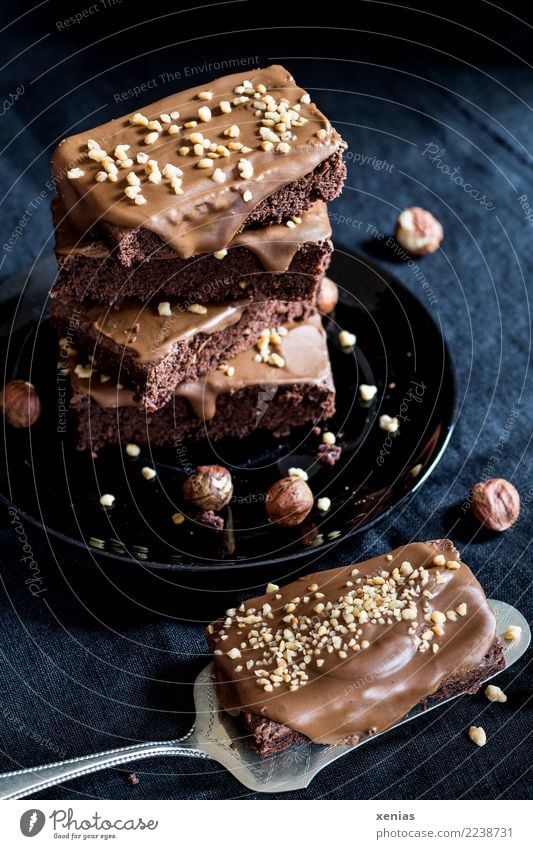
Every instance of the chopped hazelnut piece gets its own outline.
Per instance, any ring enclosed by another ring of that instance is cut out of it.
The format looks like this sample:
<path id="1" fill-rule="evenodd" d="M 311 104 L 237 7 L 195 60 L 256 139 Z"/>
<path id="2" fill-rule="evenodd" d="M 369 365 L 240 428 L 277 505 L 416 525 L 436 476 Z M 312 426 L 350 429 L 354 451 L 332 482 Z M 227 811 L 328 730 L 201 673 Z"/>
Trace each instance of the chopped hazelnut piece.
<path id="1" fill-rule="evenodd" d="M 430 617 L 433 622 L 437 624 L 441 624 L 445 622 L 446 618 L 445 614 L 440 611 L 436 610 L 431 613 Z"/>
<path id="2" fill-rule="evenodd" d="M 279 590 L 279 586 L 273 583 L 268 583 L 265 590 L 266 594 L 270 594 L 275 593 Z"/>
<path id="3" fill-rule="evenodd" d="M 198 162 L 196 167 L 200 169 L 209 169 L 213 167 L 213 160 L 209 158 L 203 158 Z"/>
<path id="4" fill-rule="evenodd" d="M 91 378 L 92 373 L 92 369 L 89 365 L 84 366 L 78 363 L 75 367 L 74 370 L 75 375 L 83 379 Z"/>
<path id="5" fill-rule="evenodd" d="M 160 302 L 158 305 L 158 314 L 161 316 L 170 316 L 172 315 L 170 303 L 168 302 Z"/>
<path id="6" fill-rule="evenodd" d="M 329 511 L 331 506 L 331 499 L 324 496 L 317 499 L 317 507 L 319 511 L 324 513 Z"/>
<path id="7" fill-rule="evenodd" d="M 323 443 L 327 445 L 334 445 L 336 442 L 336 435 L 329 431 L 327 431 L 322 434 L 322 443 Z"/>
<path id="8" fill-rule="evenodd" d="M 198 115 L 200 119 L 204 122 L 208 122 L 211 118 L 211 112 L 210 108 L 206 106 L 203 106 L 198 109 Z"/>
<path id="9" fill-rule="evenodd" d="M 461 603 L 455 608 L 455 612 L 459 615 L 464 617 L 467 613 L 467 604 L 465 603 Z"/>
<path id="10" fill-rule="evenodd" d="M 250 179 L 253 175 L 253 167 L 251 163 L 246 158 L 241 158 L 238 163 L 239 174 L 242 179 Z"/>
<path id="11" fill-rule="evenodd" d="M 128 443 L 125 449 L 128 456 L 135 458 L 139 456 L 141 452 L 141 450 L 139 446 L 133 443 Z"/>
<path id="12" fill-rule="evenodd" d="M 296 467 L 290 467 L 287 474 L 291 477 L 296 477 L 304 481 L 308 481 L 308 475 L 306 471 L 300 468 Z"/>
<path id="13" fill-rule="evenodd" d="M 356 336 L 350 332 L 346 330 L 341 330 L 338 336 L 339 342 L 341 346 L 346 348 L 355 346 L 356 341 Z"/>
<path id="14" fill-rule="evenodd" d="M 204 305 L 198 304 L 188 304 L 186 310 L 194 314 L 203 315 L 207 313 L 207 309 Z"/>
<path id="15" fill-rule="evenodd" d="M 228 657 L 230 657 L 230 659 L 236 659 L 241 657 L 241 653 L 239 649 L 235 647 L 232 647 L 227 653 Z"/>
<path id="16" fill-rule="evenodd" d="M 213 256 L 218 259 L 220 260 L 224 258 L 227 254 L 228 253 L 227 249 L 224 248 L 214 252 Z"/>
<path id="17" fill-rule="evenodd" d="M 149 145 L 153 144 L 157 141 L 159 137 L 159 133 L 154 131 L 147 134 L 144 138 L 144 140 L 145 144 Z"/>
<path id="18" fill-rule="evenodd" d="M 129 199 L 134 200 L 141 191 L 141 187 L 136 185 L 127 186 L 124 190 L 124 193 Z"/>
<path id="19" fill-rule="evenodd" d="M 507 629 L 503 636 L 505 640 L 510 641 L 515 641 L 520 639 L 522 630 L 521 626 L 514 625 L 510 625 Z"/>
<path id="20" fill-rule="evenodd" d="M 184 514 L 180 512 L 177 512 L 172 515 L 172 522 L 177 525 L 184 523 L 185 519 L 185 518 Z"/>
<path id="21" fill-rule="evenodd" d="M 481 727 L 475 726 L 471 726 L 468 730 L 468 736 L 477 746 L 481 747 L 485 745 L 487 740 L 485 730 Z"/>
<path id="22" fill-rule="evenodd" d="M 148 122 L 148 118 L 141 113 L 137 112 L 132 116 L 130 116 L 129 120 L 131 124 L 141 126 L 147 126 Z"/>
<path id="23" fill-rule="evenodd" d="M 267 359 L 267 363 L 278 368 L 283 368 L 285 365 L 285 360 L 278 354 L 274 352 L 269 355 Z"/>
<path id="24" fill-rule="evenodd" d="M 82 175 L 83 177 L 85 172 L 80 168 L 78 166 L 67 171 L 67 178 L 70 180 L 78 179 L 82 177 Z"/>
<path id="25" fill-rule="evenodd" d="M 362 400 L 366 402 L 370 401 L 374 398 L 378 391 L 377 386 L 373 385 L 363 384 L 359 384 L 359 393 Z"/>
<path id="26" fill-rule="evenodd" d="M 507 700 L 507 696 L 499 686 L 494 685 L 490 684 L 485 688 L 484 693 L 487 699 L 492 702 L 496 702 L 505 703 Z"/>
<path id="27" fill-rule="evenodd" d="M 115 496 L 111 494 L 104 494 L 100 497 L 99 501 L 101 505 L 106 508 L 112 507 L 115 501 Z"/>
<path id="28" fill-rule="evenodd" d="M 155 470 L 150 467 L 145 466 L 141 469 L 141 473 L 143 477 L 147 480 L 151 480 L 156 477 L 157 474 Z"/>
<path id="29" fill-rule="evenodd" d="M 391 417 L 387 414 L 383 414 L 379 419 L 379 427 L 383 430 L 390 433 L 394 433 L 398 431 L 399 427 L 399 422 L 397 417 Z"/>

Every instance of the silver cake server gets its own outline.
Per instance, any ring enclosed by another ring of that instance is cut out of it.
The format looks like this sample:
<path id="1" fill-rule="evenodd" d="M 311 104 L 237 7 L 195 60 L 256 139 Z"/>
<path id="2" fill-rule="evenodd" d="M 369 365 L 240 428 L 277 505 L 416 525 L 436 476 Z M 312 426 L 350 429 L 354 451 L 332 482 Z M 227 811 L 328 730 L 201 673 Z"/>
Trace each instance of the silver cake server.
<path id="1" fill-rule="evenodd" d="M 265 758 L 254 753 L 247 744 L 247 735 L 240 730 L 236 721 L 219 709 L 215 690 L 213 665 L 209 664 L 197 676 L 194 687 L 196 718 L 194 726 L 186 736 L 176 740 L 137 744 L 100 753 L 7 773 L 0 775 L 0 799 L 20 799 L 71 779 L 100 770 L 159 755 L 173 755 L 214 760 L 222 765 L 243 785 L 253 791 L 268 793 L 289 792 L 307 787 L 318 772 L 334 761 L 366 743 L 375 740 L 380 734 L 365 737 L 354 746 L 334 746 L 314 744 L 296 745 L 278 754 Z M 506 670 L 525 653 L 532 637 L 525 618 L 512 606 L 500 601 L 488 600 L 498 620 L 497 632 L 501 637 L 510 625 L 518 625 L 522 628 L 520 639 L 512 642 L 504 640 Z M 417 707 L 383 734 L 453 700 L 454 698 L 438 701 L 424 709 Z"/>

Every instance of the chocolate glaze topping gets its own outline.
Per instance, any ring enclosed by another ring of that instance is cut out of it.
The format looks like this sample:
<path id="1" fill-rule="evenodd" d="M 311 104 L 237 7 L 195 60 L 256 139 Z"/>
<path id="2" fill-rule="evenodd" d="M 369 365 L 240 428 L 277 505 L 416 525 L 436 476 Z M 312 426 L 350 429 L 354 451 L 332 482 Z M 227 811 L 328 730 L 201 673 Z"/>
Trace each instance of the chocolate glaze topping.
<path id="1" fill-rule="evenodd" d="M 436 691 L 451 674 L 479 666 L 494 640 L 496 621 L 480 585 L 449 540 L 430 543 L 413 543 L 362 563 L 309 575 L 282 588 L 248 601 L 209 628 L 221 705 L 232 714 L 244 710 L 288 726 L 320 744 L 354 741 L 367 734 L 379 732 L 401 719 L 412 707 Z"/>
<path id="2" fill-rule="evenodd" d="M 222 77 L 206 85 L 195 87 L 150 104 L 142 112 L 126 116 L 63 140 L 53 154 L 52 166 L 58 194 L 74 226 L 83 234 L 101 221 L 132 229 L 143 227 L 152 230 L 182 258 L 223 249 L 230 243 L 254 208 L 281 187 L 303 177 L 345 145 L 341 138 L 285 68 L 276 65 L 250 72 L 246 81 L 241 73 Z"/>
<path id="3" fill-rule="evenodd" d="M 216 412 L 216 403 L 219 395 L 257 385 L 266 386 L 279 386 L 303 383 L 326 384 L 332 383 L 332 379 L 325 333 L 318 315 L 303 322 L 285 325 L 287 334 L 275 348 L 284 361 L 283 367 L 275 367 L 262 360 L 256 361 L 257 350 L 248 350 L 240 353 L 225 364 L 235 370 L 231 374 L 227 368 L 213 370 L 196 381 L 184 382 L 176 386 L 175 395 L 188 400 L 197 419 L 211 420 Z M 116 385 L 108 381 L 102 383 L 99 375 L 94 369 L 90 377 L 81 377 L 75 372 L 76 362 L 71 362 L 71 381 L 77 390 L 88 394 L 99 406 L 106 407 L 136 406 L 133 392 L 126 388 L 117 389 Z"/>
<path id="4" fill-rule="evenodd" d="M 122 348 L 129 350 L 143 363 L 157 360 L 166 355 L 176 343 L 185 341 L 198 333 L 209 334 L 221 331 L 240 321 L 250 300 L 245 300 L 185 306 L 169 301 L 171 315 L 160 315 L 157 301 L 144 304 L 134 300 L 126 300 L 117 308 L 96 304 L 91 306 L 77 305 L 77 317 L 82 325 L 89 324 L 93 326 L 95 332 L 109 338 Z"/>
<path id="5" fill-rule="evenodd" d="M 331 237 L 331 227 L 327 213 L 327 206 L 323 201 L 318 201 L 306 212 L 302 213 L 300 220 L 294 229 L 289 229 L 286 224 L 273 224 L 268 227 L 248 229 L 237 234 L 230 244 L 229 249 L 239 245 L 245 247 L 254 253 L 267 271 L 279 273 L 287 271 L 295 254 L 303 244 L 322 241 Z"/>
<path id="6" fill-rule="evenodd" d="M 273 224 L 268 227 L 246 229 L 236 235 L 227 246 L 228 252 L 239 247 L 244 247 L 254 253 L 266 271 L 280 273 L 287 271 L 296 253 L 304 244 L 324 241 L 331 237 L 331 227 L 327 213 L 327 205 L 321 201 L 317 201 L 305 212 L 300 216 L 300 221 L 293 229 L 284 224 Z M 112 252 L 104 241 L 88 236 L 82 236 L 66 218 L 58 218 L 56 214 L 56 253 L 60 255 L 79 254 L 95 260 L 108 258 Z M 176 252 L 167 250 L 158 250 L 156 256 L 158 260 L 170 260 L 176 258 Z"/>

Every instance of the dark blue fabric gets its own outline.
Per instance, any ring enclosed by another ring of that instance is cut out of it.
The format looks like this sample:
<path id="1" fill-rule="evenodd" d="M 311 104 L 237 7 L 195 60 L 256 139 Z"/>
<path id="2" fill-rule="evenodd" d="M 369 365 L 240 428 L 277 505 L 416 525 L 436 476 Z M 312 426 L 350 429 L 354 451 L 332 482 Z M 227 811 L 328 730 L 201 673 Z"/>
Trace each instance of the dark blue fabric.
<path id="1" fill-rule="evenodd" d="M 267 32 L 246 18 L 250 4 L 240 4 L 225 25 L 215 26 L 207 14 L 190 20 L 182 15 L 113 38 L 113 30 L 138 21 L 113 9 L 80 23 L 58 29 L 59 13 L 32 14 L 4 33 L 2 60 L 11 62 L 3 73 L 4 115 L 0 118 L 2 207 L 0 245 L 7 245 L 25 213 L 28 220 L 9 248 L 0 250 L 2 278 L 51 247 L 49 152 L 62 136 L 148 102 L 190 82 L 207 81 L 214 75 L 207 70 L 187 79 L 185 68 L 235 57 L 258 57 L 259 63 L 281 59 L 310 91 L 350 144 L 348 178 L 343 197 L 331 205 L 337 241 L 374 256 L 376 232 L 390 232 L 399 209 L 414 204 L 429 208 L 442 221 L 446 235 L 440 252 L 410 267 L 381 258 L 415 294 L 425 300 L 418 269 L 429 281 L 437 302 L 426 305 L 443 327 L 458 370 L 459 422 L 441 465 L 409 503 L 370 532 L 340 546 L 323 564 L 356 560 L 407 541 L 452 536 L 490 594 L 531 613 L 530 537 L 533 493 L 529 444 L 532 415 L 530 296 L 533 271 L 533 220 L 528 220 L 526 203 L 533 204 L 531 73 L 507 38 L 510 20 L 502 11 L 490 36 L 504 46 L 455 26 L 403 14 L 396 31 L 385 15 L 365 25 L 388 35 L 361 35 L 361 21 L 327 21 L 340 30 L 305 30 L 301 22 L 321 27 L 300 9 L 299 28 Z M 47 591 L 40 599 L 29 594 L 20 543 L 7 515 L 1 533 L 0 652 L 0 771 L 148 739 L 166 739 L 185 733 L 192 723 L 192 682 L 207 658 L 202 628 L 183 613 L 163 617 L 120 599 L 81 552 L 59 548 L 25 527 Z M 527 737 L 532 719 L 526 703 L 533 686 L 523 661 L 498 679 L 508 694 L 508 703 L 492 705 L 481 695 L 464 698 L 376 741 L 334 764 L 294 798 L 523 798 L 529 794 Z M 41 794 L 44 798 L 245 798 L 251 795 L 215 764 L 166 758 L 132 765 L 141 781 L 131 788 L 120 770 L 93 775 Z M 475 534 L 456 512 L 469 487 L 488 471 L 512 480 L 523 495 L 521 520 L 506 535 Z M 156 77 L 156 89 L 117 104 L 117 94 Z M 484 726 L 489 740 L 484 749 L 476 749 L 465 736 L 472 723 Z M 182 74 L 178 81 L 161 82 L 162 73 Z M 12 106 L 7 105 L 22 84 L 24 90 Z M 519 41 L 522 28 L 510 21 Z"/>

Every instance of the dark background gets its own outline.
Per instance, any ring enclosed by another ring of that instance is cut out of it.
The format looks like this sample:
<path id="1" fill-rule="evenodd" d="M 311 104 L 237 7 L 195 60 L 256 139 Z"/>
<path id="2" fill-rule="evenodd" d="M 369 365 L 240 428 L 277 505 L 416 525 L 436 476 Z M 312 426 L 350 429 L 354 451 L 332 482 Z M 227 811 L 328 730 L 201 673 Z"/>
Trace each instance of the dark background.
<path id="1" fill-rule="evenodd" d="M 345 544 L 322 562 L 324 566 L 363 558 L 408 541 L 452 535 L 489 594 L 517 605 L 527 616 L 531 609 L 530 543 L 533 490 L 529 444 L 532 420 L 530 307 L 533 231 L 524 204 L 533 202 L 531 140 L 533 136 L 531 42 L 533 18 L 516 3 L 501 10 L 488 2 L 418 4 L 420 11 L 382 2 L 331 3 L 313 13 L 307 3 L 230 2 L 188 12 L 157 2 L 144 3 L 144 17 L 134 2 L 78 3 L 2 4 L 1 153 L 0 278 L 4 278 L 51 248 L 49 165 L 51 151 L 62 137 L 144 105 L 179 88 L 213 78 L 207 69 L 188 76 L 186 69 L 237 57 L 258 57 L 242 69 L 280 60 L 310 92 L 351 146 L 347 185 L 332 211 L 360 220 L 360 226 L 335 225 L 337 240 L 371 256 L 371 229 L 389 233 L 400 208 L 416 204 L 429 208 L 444 224 L 443 250 L 419 262 L 438 299 L 429 309 L 442 325 L 455 360 L 459 392 L 458 425 L 440 467 L 409 503 L 368 533 Z M 163 616 L 120 595 L 87 556 L 55 546 L 26 527 L 48 591 L 33 599 L 24 583 L 20 545 L 3 513 L 0 613 L 0 770 L 8 770 L 139 741 L 170 738 L 186 733 L 192 721 L 191 683 L 207 659 L 198 610 L 177 608 Z M 530 682 L 524 660 L 498 679 L 510 697 L 505 705 L 490 705 L 482 695 L 466 698 L 379 739 L 328 768 L 299 798 L 525 798 L 530 792 Z M 131 788 L 120 769 L 90 776 L 41 794 L 43 798 L 243 798 L 251 795 L 214 764 L 165 758 L 133 765 L 142 780 Z M 476 479 L 505 476 L 521 490 L 523 509 L 518 525 L 501 537 L 479 531 L 458 509 Z M 412 268 L 384 261 L 412 291 L 424 298 Z M 465 737 L 470 724 L 483 724 L 489 740 L 480 750 Z M 117 102 L 119 93 L 156 78 L 152 91 Z M 15 227 L 28 209 L 32 211 L 21 236 L 6 250 Z M 100 7 L 77 24 L 64 25 L 66 18 L 93 5 Z M 439 163 L 424 152 L 430 144 L 439 148 Z M 468 191 L 456 182 L 459 174 L 470 187 Z"/>

